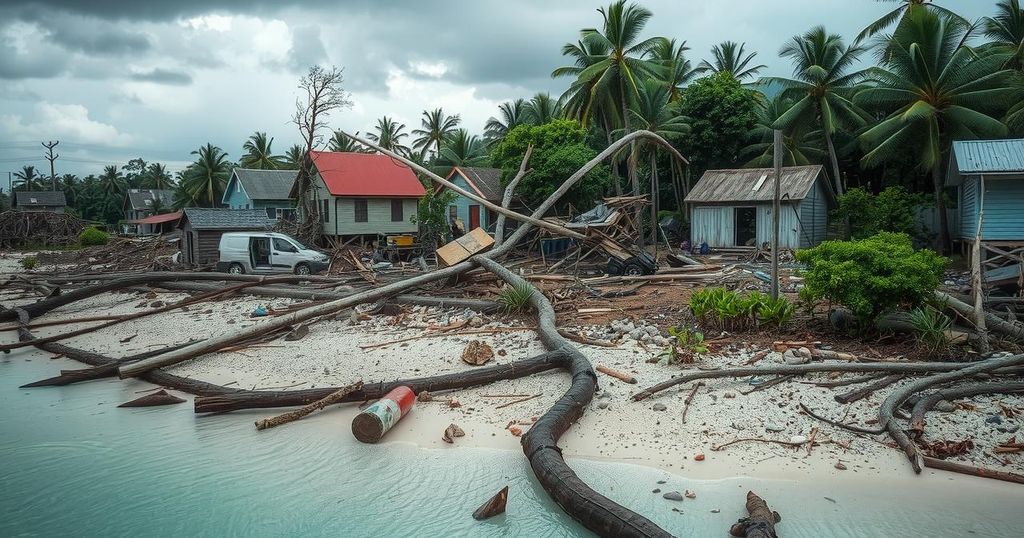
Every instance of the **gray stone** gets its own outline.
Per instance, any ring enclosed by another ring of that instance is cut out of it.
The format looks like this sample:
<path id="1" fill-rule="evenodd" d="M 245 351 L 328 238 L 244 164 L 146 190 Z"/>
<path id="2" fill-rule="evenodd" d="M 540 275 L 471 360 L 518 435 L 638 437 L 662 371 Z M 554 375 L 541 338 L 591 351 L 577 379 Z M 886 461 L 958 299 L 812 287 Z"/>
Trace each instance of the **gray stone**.
<path id="1" fill-rule="evenodd" d="M 659 488 L 655 488 L 657 489 L 652 490 L 652 493 L 656 494 L 661 492 L 661 489 Z"/>
<path id="2" fill-rule="evenodd" d="M 810 362 L 810 356 L 805 356 L 800 354 L 796 351 L 792 349 L 787 349 L 783 354 L 783 360 L 786 364 L 795 365 L 799 365 L 806 364 Z"/>
<path id="3" fill-rule="evenodd" d="M 785 427 L 772 423 L 770 423 L 765 425 L 765 427 L 766 431 L 771 432 L 781 432 L 785 430 Z"/>
<path id="4" fill-rule="evenodd" d="M 598 409 L 607 409 L 609 406 L 609 402 L 605 401 L 602 401 L 597 404 Z"/>
<path id="5" fill-rule="evenodd" d="M 790 442 L 796 444 L 804 443 L 808 440 L 806 436 L 800 435 L 795 435 L 790 438 Z"/>
<path id="6" fill-rule="evenodd" d="M 941 400 L 935 405 L 934 409 L 941 412 L 952 412 L 957 409 L 955 405 L 947 400 Z"/>
<path id="7" fill-rule="evenodd" d="M 661 403 L 656 403 L 652 405 L 652 410 L 657 411 L 665 411 L 667 410 L 667 406 L 665 404 Z"/>
<path id="8" fill-rule="evenodd" d="M 1019 429 L 1019 425 L 1010 425 L 1006 426 L 1000 426 L 996 428 L 998 432 L 1007 433 L 1016 433 Z"/>
<path id="9" fill-rule="evenodd" d="M 684 495 L 677 491 L 667 492 L 667 493 L 663 494 L 663 498 L 668 500 L 679 501 L 684 501 Z"/>
<path id="10" fill-rule="evenodd" d="M 997 415 L 990 415 L 992 416 L 987 417 L 985 421 L 986 423 L 991 424 L 1001 424 L 1002 422 L 1002 418 Z"/>

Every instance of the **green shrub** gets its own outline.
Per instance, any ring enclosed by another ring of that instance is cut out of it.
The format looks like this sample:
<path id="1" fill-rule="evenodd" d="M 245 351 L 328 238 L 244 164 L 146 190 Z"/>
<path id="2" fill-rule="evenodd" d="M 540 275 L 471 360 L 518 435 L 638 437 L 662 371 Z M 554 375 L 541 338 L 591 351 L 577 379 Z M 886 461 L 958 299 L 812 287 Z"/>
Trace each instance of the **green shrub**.
<path id="1" fill-rule="evenodd" d="M 855 239 L 862 239 L 883 232 L 903 233 L 915 238 L 923 234 L 917 219 L 918 207 L 929 202 L 928 196 L 911 193 L 901 186 L 893 186 L 885 189 L 877 195 L 872 195 L 860 187 L 851 189 L 838 198 L 838 207 L 835 211 L 835 216 L 842 219 L 849 218 L 851 237 Z"/>
<path id="2" fill-rule="evenodd" d="M 770 326 L 777 329 L 789 322 L 795 310 L 795 306 L 782 296 L 776 299 L 757 291 L 744 295 L 722 288 L 705 288 L 696 292 L 691 296 L 690 305 L 691 311 L 702 326 L 720 330 L 733 332 L 746 330 L 752 327 Z"/>
<path id="3" fill-rule="evenodd" d="M 708 349 L 704 343 L 704 334 L 698 331 L 673 326 L 668 329 L 671 342 L 654 360 L 662 364 L 693 363 L 696 356 L 708 353 Z"/>
<path id="4" fill-rule="evenodd" d="M 797 251 L 796 259 L 808 266 L 804 274 L 805 286 L 801 291 L 801 297 L 810 302 L 824 299 L 850 309 L 863 329 L 868 326 L 880 316 L 902 306 L 915 307 L 930 297 L 939 284 L 947 260 L 927 249 L 915 251 L 907 234 L 881 233 L 866 239 L 850 241 L 826 241 L 814 248 Z"/>
<path id="5" fill-rule="evenodd" d="M 939 310 L 929 305 L 925 305 L 914 309 L 910 313 L 910 318 L 919 349 L 929 358 L 943 357 L 950 348 L 950 340 L 947 332 L 952 324 L 951 318 Z"/>
<path id="6" fill-rule="evenodd" d="M 499 293 L 498 302 L 507 313 L 517 313 L 522 312 L 528 309 L 533 290 L 528 284 L 521 284 L 514 286 L 505 286 Z"/>
<path id="7" fill-rule="evenodd" d="M 110 235 L 107 233 L 94 227 L 89 227 L 82 231 L 79 236 L 79 241 L 82 246 L 93 246 L 104 245 L 108 243 L 110 239 Z"/>
<path id="8" fill-rule="evenodd" d="M 22 258 L 20 262 L 22 266 L 25 270 L 31 270 L 36 267 L 37 263 L 37 258 L 34 256 L 27 256 Z"/>

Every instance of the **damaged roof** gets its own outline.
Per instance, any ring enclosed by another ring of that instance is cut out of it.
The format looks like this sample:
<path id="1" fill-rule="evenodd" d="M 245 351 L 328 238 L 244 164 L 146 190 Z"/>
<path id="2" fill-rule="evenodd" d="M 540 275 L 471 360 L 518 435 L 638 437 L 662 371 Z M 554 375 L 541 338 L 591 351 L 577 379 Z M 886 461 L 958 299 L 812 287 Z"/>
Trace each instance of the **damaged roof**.
<path id="1" fill-rule="evenodd" d="M 770 168 L 707 170 L 686 197 L 685 203 L 771 202 L 773 198 L 774 170 Z M 793 201 L 802 200 L 808 195 L 818 178 L 823 176 L 823 167 L 818 165 L 783 167 L 780 185 L 780 199 Z"/>
<path id="2" fill-rule="evenodd" d="M 151 209 L 153 199 L 159 199 L 165 207 L 172 206 L 174 190 L 156 189 L 132 189 L 127 193 L 128 203 L 131 207 L 131 209 L 141 211 Z"/>
<path id="3" fill-rule="evenodd" d="M 15 206 L 22 207 L 62 207 L 67 205 L 65 195 L 63 191 L 15 191 Z"/>
<path id="4" fill-rule="evenodd" d="M 503 196 L 503 189 L 501 183 L 502 170 L 497 168 L 475 167 L 455 167 L 449 175 L 449 179 L 456 171 L 465 178 L 469 184 L 480 196 L 489 201 L 500 203 Z"/>
<path id="5" fill-rule="evenodd" d="M 230 209 L 208 208 L 184 208 L 181 223 L 190 222 L 193 229 L 202 230 L 206 229 L 217 230 L 251 230 L 270 229 L 275 225 L 276 220 L 268 218 L 267 209 Z"/>

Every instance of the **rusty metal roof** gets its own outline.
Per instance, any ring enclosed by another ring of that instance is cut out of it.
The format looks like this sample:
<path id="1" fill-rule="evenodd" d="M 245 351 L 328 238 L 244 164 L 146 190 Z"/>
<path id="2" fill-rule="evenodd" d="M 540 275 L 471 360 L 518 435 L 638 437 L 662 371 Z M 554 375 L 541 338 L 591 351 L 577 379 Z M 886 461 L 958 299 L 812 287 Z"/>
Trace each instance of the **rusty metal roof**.
<path id="1" fill-rule="evenodd" d="M 773 195 L 774 170 L 769 168 L 707 170 L 686 197 L 684 202 L 691 203 L 760 202 L 772 202 Z M 818 165 L 783 167 L 780 185 L 780 196 L 782 200 L 801 200 L 807 196 L 817 179 L 823 176 L 823 167 Z"/>
<path id="2" fill-rule="evenodd" d="M 953 141 L 953 148 L 959 173 L 965 175 L 983 173 L 1017 173 L 1024 172 L 1024 139 L 1010 139 L 1006 140 L 983 140 Z"/>

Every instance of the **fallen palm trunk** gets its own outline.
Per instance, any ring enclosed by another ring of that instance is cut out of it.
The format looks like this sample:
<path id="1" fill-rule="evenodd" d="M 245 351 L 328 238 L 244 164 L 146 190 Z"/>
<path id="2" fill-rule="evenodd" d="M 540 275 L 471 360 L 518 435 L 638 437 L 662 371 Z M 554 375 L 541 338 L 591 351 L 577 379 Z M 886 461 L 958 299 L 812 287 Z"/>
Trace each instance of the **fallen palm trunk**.
<path id="1" fill-rule="evenodd" d="M 894 411 L 907 400 L 910 396 L 927 388 L 938 384 L 961 380 L 980 373 L 991 372 L 1000 368 L 1018 365 L 1024 363 L 1024 354 L 981 361 L 957 370 L 938 374 L 915 380 L 908 384 L 893 391 L 883 402 L 878 413 L 879 426 L 887 429 L 892 439 L 903 449 L 911 463 L 915 473 L 920 473 L 923 468 L 923 456 L 915 443 L 911 440 L 903 429 L 893 418 Z"/>
<path id="2" fill-rule="evenodd" d="M 942 389 L 921 398 L 914 405 L 911 415 L 911 429 L 920 434 L 925 428 L 925 414 L 933 408 L 939 402 L 943 400 L 951 401 L 957 399 L 983 394 L 1003 394 L 1024 392 L 1024 383 L 981 383 Z"/>
<path id="3" fill-rule="evenodd" d="M 424 391 L 431 392 L 461 389 L 487 384 L 500 380 L 516 379 L 542 372 L 564 367 L 566 356 L 559 352 L 550 352 L 538 356 L 496 366 L 474 368 L 466 371 L 427 377 L 366 384 L 344 397 L 344 402 L 359 402 L 379 398 L 397 386 L 407 385 L 417 394 Z M 242 390 L 215 396 L 195 398 L 195 413 L 221 413 L 246 409 L 287 407 L 305 405 L 318 401 L 337 391 L 339 387 L 281 391 L 264 391 Z"/>
<path id="4" fill-rule="evenodd" d="M 874 372 L 921 373 L 948 372 L 962 370 L 978 363 L 963 363 L 931 362 L 909 363 L 839 363 L 835 364 L 815 363 L 800 365 L 787 365 L 735 368 L 722 370 L 706 370 L 694 372 L 675 377 L 640 391 L 632 396 L 633 401 L 640 401 L 669 388 L 695 380 L 734 377 L 774 375 L 802 375 L 827 372 Z M 1014 368 L 1004 369 L 994 373 L 1020 373 L 1021 369 Z"/>
<path id="5" fill-rule="evenodd" d="M 325 407 L 332 404 L 341 403 L 347 395 L 361 388 L 363 384 L 361 381 L 357 382 L 344 387 L 317 401 L 302 407 L 302 408 L 267 419 L 258 420 L 255 424 L 257 430 L 262 430 L 274 427 L 297 420 Z"/>
<path id="6" fill-rule="evenodd" d="M 116 376 L 118 365 L 159 355 L 174 349 L 179 349 L 193 342 L 188 342 L 183 344 L 146 352 L 119 359 L 109 359 L 113 362 L 98 365 L 91 368 L 87 368 L 68 370 L 61 370 L 60 375 L 23 385 L 18 388 L 27 388 L 49 386 L 63 386 L 84 381 Z M 41 343 L 38 347 L 45 350 Z"/>
<path id="7" fill-rule="evenodd" d="M 749 490 L 746 501 L 746 508 L 750 517 L 741 519 L 730 528 L 729 534 L 736 537 L 755 538 L 777 538 L 774 525 L 781 521 L 781 516 L 770 509 L 765 501 L 753 492 Z"/>

